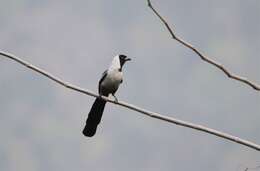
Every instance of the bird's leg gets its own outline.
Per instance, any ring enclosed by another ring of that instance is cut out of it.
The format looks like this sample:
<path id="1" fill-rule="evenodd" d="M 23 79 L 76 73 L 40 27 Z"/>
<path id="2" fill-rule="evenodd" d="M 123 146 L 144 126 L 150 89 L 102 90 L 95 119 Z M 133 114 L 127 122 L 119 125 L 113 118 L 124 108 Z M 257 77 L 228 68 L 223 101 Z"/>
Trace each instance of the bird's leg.
<path id="1" fill-rule="evenodd" d="M 118 100 L 114 93 L 112 94 L 113 98 L 114 96 L 115 102 L 118 102 Z"/>

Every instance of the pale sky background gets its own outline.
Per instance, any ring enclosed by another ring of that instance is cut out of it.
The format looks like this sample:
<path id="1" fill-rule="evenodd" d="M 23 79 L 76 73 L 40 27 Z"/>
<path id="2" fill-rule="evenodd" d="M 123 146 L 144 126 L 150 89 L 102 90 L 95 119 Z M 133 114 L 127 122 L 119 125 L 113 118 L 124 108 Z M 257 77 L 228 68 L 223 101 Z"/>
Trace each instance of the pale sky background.
<path id="1" fill-rule="evenodd" d="M 200 124 L 244 138 L 260 144 L 260 93 L 245 85 L 229 79 L 219 70 L 201 61 L 198 56 L 172 39 L 161 23 L 147 6 L 145 0 L 134 0 L 128 1 L 116 0 L 112 1 L 102 0 L 91 1 L 87 0 L 51 0 L 0 0 L 0 49 L 10 52 L 71 83 L 96 92 L 98 80 L 114 56 L 119 53 L 128 55 L 133 60 L 124 67 L 124 81 L 117 93 L 119 99 L 162 114 Z M 167 171 L 240 171 L 246 166 L 252 167 L 260 165 L 260 153 L 246 147 L 203 133 L 150 118 L 133 111 L 111 104 L 107 104 L 102 121 L 94 138 L 86 138 L 81 133 L 89 110 L 93 102 L 94 98 L 68 90 L 38 74 L 10 60 L 0 57 L 0 171 L 60 171 L 82 170 L 103 171 L 141 171 L 145 170 L 154 171 L 160 170 Z M 200 0 L 162 0 L 153 2 L 155 6 L 174 28 L 177 34 L 197 47 L 204 53 L 223 64 L 233 72 L 246 77 L 260 84 L 260 52 L 260 0 L 218 0 L 214 1 Z"/>

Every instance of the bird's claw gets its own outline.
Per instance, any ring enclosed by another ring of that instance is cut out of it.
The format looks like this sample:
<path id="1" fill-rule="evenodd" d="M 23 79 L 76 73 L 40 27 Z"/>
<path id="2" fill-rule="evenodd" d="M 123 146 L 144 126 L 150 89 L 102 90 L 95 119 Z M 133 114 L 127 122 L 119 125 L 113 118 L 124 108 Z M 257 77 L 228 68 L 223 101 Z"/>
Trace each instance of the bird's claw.
<path id="1" fill-rule="evenodd" d="M 113 94 L 112 94 L 114 98 L 115 102 L 117 102 L 118 104 L 118 100 L 117 97 Z"/>

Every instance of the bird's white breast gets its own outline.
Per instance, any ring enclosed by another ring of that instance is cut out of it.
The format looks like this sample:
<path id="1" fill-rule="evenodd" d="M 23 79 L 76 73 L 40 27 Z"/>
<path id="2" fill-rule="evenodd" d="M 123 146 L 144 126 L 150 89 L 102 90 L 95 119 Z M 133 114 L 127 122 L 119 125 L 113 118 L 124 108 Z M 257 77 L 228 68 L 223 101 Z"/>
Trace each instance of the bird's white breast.
<path id="1" fill-rule="evenodd" d="M 107 88 L 109 92 L 115 92 L 118 88 L 120 84 L 122 81 L 123 77 L 123 73 L 117 69 L 113 69 L 115 70 L 109 70 L 106 77 L 102 83 L 101 85 L 102 87 L 106 87 L 106 90 Z"/>

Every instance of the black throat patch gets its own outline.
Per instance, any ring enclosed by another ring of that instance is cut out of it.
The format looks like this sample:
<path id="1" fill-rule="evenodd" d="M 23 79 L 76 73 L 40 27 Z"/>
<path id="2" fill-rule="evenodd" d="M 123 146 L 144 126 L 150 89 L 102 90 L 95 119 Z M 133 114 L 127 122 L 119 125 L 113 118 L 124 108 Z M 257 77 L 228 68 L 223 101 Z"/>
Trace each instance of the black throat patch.
<path id="1" fill-rule="evenodd" d="M 122 68 L 126 61 L 127 56 L 123 55 L 119 55 L 120 64 L 120 68 L 122 71 Z"/>

